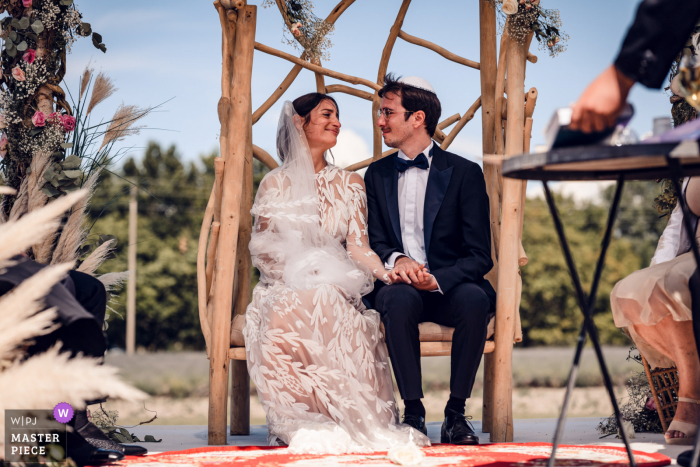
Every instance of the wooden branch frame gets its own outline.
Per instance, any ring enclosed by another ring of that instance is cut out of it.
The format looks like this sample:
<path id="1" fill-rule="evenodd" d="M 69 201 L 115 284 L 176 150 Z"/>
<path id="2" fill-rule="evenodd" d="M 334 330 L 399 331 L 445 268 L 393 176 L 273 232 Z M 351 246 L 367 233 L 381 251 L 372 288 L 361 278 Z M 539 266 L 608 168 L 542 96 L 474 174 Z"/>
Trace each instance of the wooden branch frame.
<path id="1" fill-rule="evenodd" d="M 343 81 L 358 85 L 361 84 L 377 91 L 382 87 L 366 79 L 352 76 L 327 69 L 317 65 L 315 65 L 292 55 L 257 42 L 255 42 L 255 49 L 261 52 L 284 59 L 290 62 L 316 73 Z"/>
<path id="2" fill-rule="evenodd" d="M 254 112 L 252 120 L 254 125 L 274 104 L 283 95 L 299 74 L 302 68 L 300 65 L 295 65 L 280 85 L 266 101 Z M 325 20 L 326 23 L 333 25 L 346 9 L 356 1 L 354 0 L 341 0 L 336 6 Z M 302 53 L 300 58 L 304 61 L 306 57 L 306 53 Z"/>
<path id="3" fill-rule="evenodd" d="M 412 44 L 426 48 L 435 52 L 447 59 L 456 63 L 478 70 L 481 66 L 478 62 L 461 57 L 431 42 L 411 35 L 400 29 L 398 37 Z"/>
<path id="4" fill-rule="evenodd" d="M 372 102 L 373 157 L 346 167 L 350 171 L 362 170 L 374 160 L 396 153 L 396 148 L 382 152 L 381 132 L 376 125 L 376 112 L 380 105 L 378 94 L 397 38 L 431 50 L 456 63 L 479 70 L 482 94 L 463 115 L 455 114 L 439 123 L 433 137 L 446 150 L 478 110 L 482 108 L 482 130 L 484 159 L 484 176 L 491 205 L 493 269 L 486 277 L 498 291 L 495 341 L 488 341 L 485 351 L 483 430 L 490 432 L 492 441 L 512 441 L 512 347 L 514 338 L 518 342 L 520 292 L 522 288 L 518 267 L 527 261 L 521 242 L 526 185 L 501 181 L 499 164 L 492 164 L 492 159 L 528 150 L 537 90 L 523 93 L 526 60 L 534 64 L 538 58 L 527 51 L 531 37 L 526 44 L 515 44 L 503 37 L 497 62 L 495 10 L 489 0 L 479 0 L 480 42 L 479 62 L 466 59 L 428 41 L 412 36 L 401 30 L 411 0 L 403 0 L 382 52 L 376 82 L 334 71 L 307 60 L 255 42 L 256 8 L 247 6 L 246 0 L 217 0 L 216 5 L 222 29 L 222 95 L 217 109 L 222 127 L 220 141 L 222 158 L 215 159 L 216 181 L 204 214 L 197 258 L 199 314 L 210 362 L 209 444 L 225 444 L 227 374 L 231 368 L 231 434 L 249 433 L 249 386 L 244 347 L 230 348 L 231 313 L 242 313 L 249 304 L 251 260 L 247 246 L 252 228 L 249 212 L 253 199 L 253 158 L 272 170 L 278 167 L 277 161 L 263 149 L 252 144 L 252 126 L 278 101 L 305 68 L 313 73 L 317 91 L 323 93 L 344 93 Z M 252 113 L 250 88 L 253 56 L 255 50 L 292 62 L 292 69 L 266 101 Z M 422 342 L 423 355 L 450 355 L 451 342 Z M 342 0 L 325 21 L 333 23 L 355 0 Z M 325 77 L 368 87 L 370 92 L 342 84 L 327 84 Z M 283 0 L 275 0 L 285 20 Z M 505 90 L 512 104 L 506 105 Z M 449 133 L 443 130 L 454 125 Z"/>
<path id="5" fill-rule="evenodd" d="M 344 85 L 335 84 L 325 86 L 325 94 L 336 93 L 343 93 L 355 96 L 365 100 L 372 101 L 373 99 L 373 94 Z"/>

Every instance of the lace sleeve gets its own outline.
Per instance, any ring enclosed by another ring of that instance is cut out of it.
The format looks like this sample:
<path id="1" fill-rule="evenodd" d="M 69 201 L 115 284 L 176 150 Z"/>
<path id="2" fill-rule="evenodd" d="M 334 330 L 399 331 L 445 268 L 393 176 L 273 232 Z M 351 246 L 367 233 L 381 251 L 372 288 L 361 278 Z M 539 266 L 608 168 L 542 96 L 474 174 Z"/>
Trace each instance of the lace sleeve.
<path id="1" fill-rule="evenodd" d="M 354 173 L 349 176 L 348 180 L 349 188 L 352 194 L 349 201 L 348 209 L 350 216 L 348 224 L 348 232 L 346 242 L 346 247 L 350 256 L 354 261 L 367 267 L 371 271 L 373 276 L 387 284 L 391 284 L 388 273 L 378 255 L 370 248 L 367 229 L 367 198 L 363 179 L 358 174 Z"/>
<path id="2" fill-rule="evenodd" d="M 271 172 L 265 176 L 260 184 L 251 213 L 255 218 L 251 240 L 249 247 L 253 266 L 259 270 L 261 282 L 270 284 L 282 279 L 284 268 L 284 255 L 275 253 L 275 249 L 268 248 L 277 229 L 274 221 L 269 216 L 267 207 L 281 201 L 284 197 L 285 180 L 280 174 Z"/>

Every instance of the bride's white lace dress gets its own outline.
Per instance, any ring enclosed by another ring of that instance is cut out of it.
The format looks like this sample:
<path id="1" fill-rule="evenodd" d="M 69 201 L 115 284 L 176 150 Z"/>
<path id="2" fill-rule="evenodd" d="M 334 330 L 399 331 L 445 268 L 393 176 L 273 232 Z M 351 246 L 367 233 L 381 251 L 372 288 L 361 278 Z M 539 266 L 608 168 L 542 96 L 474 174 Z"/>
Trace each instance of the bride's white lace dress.
<path id="1" fill-rule="evenodd" d="M 283 167 L 268 174 L 262 182 L 252 212 L 257 215 L 251 247 L 254 265 L 260 270 L 260 281 L 254 289 L 252 301 L 247 310 L 244 332 L 249 373 L 267 415 L 268 439 L 272 445 L 278 438 L 298 452 L 357 452 L 388 449 L 412 440 L 419 445 L 429 445 L 428 439 L 416 431 L 398 423 L 398 411 L 395 404 L 389 359 L 380 326 L 380 314 L 363 306 L 360 295 L 370 290 L 374 277 L 387 281 L 385 268 L 378 256 L 370 249 L 367 234 L 366 195 L 362 177 L 329 165 L 315 175 L 315 195 L 295 200 L 287 170 Z M 320 248 L 305 248 L 303 243 L 294 239 L 307 233 L 288 231 L 313 223 L 345 249 L 346 261 L 335 258 L 339 253 Z M 291 208 L 309 207 L 303 215 Z M 283 243 L 280 236 L 290 237 Z"/>

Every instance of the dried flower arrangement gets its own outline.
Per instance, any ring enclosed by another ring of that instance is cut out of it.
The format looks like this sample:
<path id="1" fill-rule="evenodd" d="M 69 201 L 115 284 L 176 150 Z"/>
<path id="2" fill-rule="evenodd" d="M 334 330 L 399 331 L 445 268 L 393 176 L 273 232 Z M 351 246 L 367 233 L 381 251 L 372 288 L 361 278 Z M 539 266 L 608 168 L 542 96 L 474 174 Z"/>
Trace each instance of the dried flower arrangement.
<path id="1" fill-rule="evenodd" d="M 501 33 L 505 32 L 512 38 L 522 44 L 529 34 L 533 33 L 538 41 L 540 50 L 547 50 L 552 58 L 566 50 L 566 43 L 570 37 L 560 29 L 562 25 L 559 10 L 555 9 L 545 9 L 541 7 L 540 0 L 489 0 L 494 6 L 498 14 L 499 28 Z"/>
<path id="2" fill-rule="evenodd" d="M 625 384 L 628 395 L 627 401 L 618 401 L 623 420 L 631 422 L 635 432 L 663 433 L 663 429 L 651 392 L 648 379 L 644 370 L 640 372 L 633 372 L 632 376 Z M 618 427 L 616 419 L 613 415 L 600 421 L 596 429 L 602 436 L 618 435 Z M 627 361 L 631 360 L 643 365 L 641 355 L 636 347 L 632 346 L 628 354 Z"/>
<path id="3" fill-rule="evenodd" d="M 321 60 L 329 60 L 332 44 L 328 36 L 334 32 L 334 26 L 313 14 L 313 4 L 311 0 L 264 0 L 261 5 L 265 8 L 276 5 L 282 13 L 285 20 L 284 37 L 283 42 L 305 51 L 305 58 L 312 62 L 317 63 Z"/>
<path id="4" fill-rule="evenodd" d="M 0 205 L 0 222 L 15 220 L 44 206 L 47 202 L 82 188 L 88 189 L 88 195 L 65 215 L 64 222 L 53 232 L 26 252 L 32 259 L 45 264 L 75 262 L 79 271 L 94 275 L 99 266 L 111 256 L 111 252 L 116 246 L 116 238 L 104 234 L 89 239 L 90 228 L 86 222 L 86 208 L 102 172 L 127 149 L 115 149 L 115 144 L 140 130 L 134 123 L 154 109 L 120 105 L 111 120 L 91 123 L 93 109 L 117 91 L 111 80 L 105 73 L 95 74 L 89 64 L 82 74 L 75 95 L 60 86 L 66 71 L 66 56 L 76 38 L 91 36 L 94 47 L 107 52 L 101 36 L 93 32 L 71 0 L 0 0 L 0 14 L 5 12 L 10 15 L 0 20 L 0 34 L 5 42 L 0 57 L 0 167 L 5 183 L 17 191 L 16 196 L 4 196 Z M 128 277 L 123 272 L 99 276 L 109 295 Z M 108 306 L 108 316 L 115 310 Z"/>

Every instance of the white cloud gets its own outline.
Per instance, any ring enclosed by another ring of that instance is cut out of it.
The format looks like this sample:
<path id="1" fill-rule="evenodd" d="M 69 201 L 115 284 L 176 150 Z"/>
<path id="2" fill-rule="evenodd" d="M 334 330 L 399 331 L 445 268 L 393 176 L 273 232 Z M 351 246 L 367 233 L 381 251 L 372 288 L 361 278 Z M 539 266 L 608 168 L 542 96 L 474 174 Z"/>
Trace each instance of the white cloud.
<path id="1" fill-rule="evenodd" d="M 372 157 L 372 154 L 366 141 L 357 133 L 351 129 L 346 128 L 342 128 L 339 134 L 336 146 L 331 150 L 335 159 L 335 164 L 339 167 L 344 168 L 350 165 Z"/>

